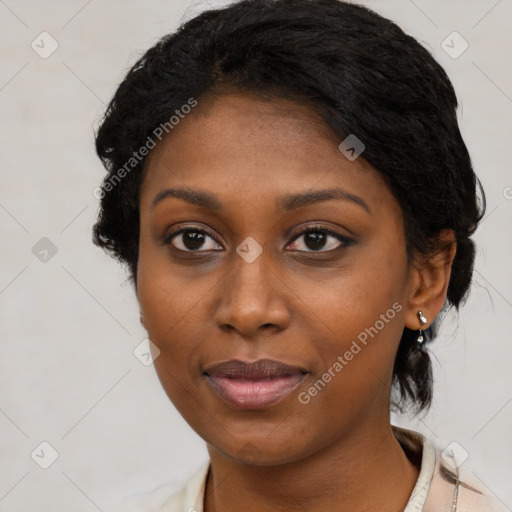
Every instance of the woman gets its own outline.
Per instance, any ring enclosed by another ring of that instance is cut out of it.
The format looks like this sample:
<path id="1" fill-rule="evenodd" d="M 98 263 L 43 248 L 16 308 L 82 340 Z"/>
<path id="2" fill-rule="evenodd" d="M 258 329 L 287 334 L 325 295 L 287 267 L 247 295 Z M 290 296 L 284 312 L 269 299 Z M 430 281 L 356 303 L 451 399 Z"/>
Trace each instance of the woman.
<path id="1" fill-rule="evenodd" d="M 471 281 L 475 250 L 471 237 L 484 213 L 486 203 L 457 124 L 455 92 L 443 69 L 422 46 L 393 23 L 364 7 L 335 0 L 244 0 L 223 9 L 203 13 L 157 43 L 131 68 L 112 100 L 96 136 L 96 149 L 108 172 L 101 189 L 101 206 L 93 240 L 128 266 L 141 309 L 141 321 L 152 343 L 155 370 L 168 396 L 190 426 L 206 441 L 210 458 L 181 491 L 168 498 L 158 511 L 376 511 L 483 511 L 500 509 L 480 488 L 460 473 L 456 452 L 443 452 L 422 434 L 390 425 L 389 408 L 427 410 L 432 400 L 432 376 L 428 345 L 433 341 L 441 313 L 462 303 Z"/>

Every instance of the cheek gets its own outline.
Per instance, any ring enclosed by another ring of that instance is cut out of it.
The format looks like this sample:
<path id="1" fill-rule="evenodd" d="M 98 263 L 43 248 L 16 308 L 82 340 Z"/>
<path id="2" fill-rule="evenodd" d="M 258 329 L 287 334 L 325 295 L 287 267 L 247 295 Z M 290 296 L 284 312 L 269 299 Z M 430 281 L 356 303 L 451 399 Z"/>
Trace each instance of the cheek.
<path id="1" fill-rule="evenodd" d="M 310 319 L 314 320 L 318 328 L 311 334 L 314 341 L 312 347 L 317 363 L 313 382 L 321 379 L 327 382 L 325 388 L 330 390 L 324 394 L 321 382 L 311 390 L 317 405 L 339 404 L 336 408 L 329 409 L 334 416 L 347 407 L 353 410 L 364 408 L 376 396 L 383 398 L 391 379 L 394 360 L 404 325 L 407 272 L 405 251 L 390 244 L 382 244 L 376 251 L 365 251 L 365 255 L 357 258 L 357 266 L 351 265 L 335 276 L 317 283 L 316 292 L 307 277 L 303 277 L 303 303 L 308 305 Z"/>
<path id="2" fill-rule="evenodd" d="M 142 280 L 138 287 L 138 298 L 140 307 L 144 320 L 144 324 L 151 341 L 157 345 L 161 352 L 162 357 L 174 365 L 186 357 L 188 352 L 194 349 L 189 340 L 194 339 L 193 328 L 199 321 L 195 312 L 198 307 L 197 302 L 188 300 L 188 295 L 176 290 L 175 283 L 168 279 L 163 279 L 156 273 L 149 279 Z"/>
<path id="3" fill-rule="evenodd" d="M 309 317 L 316 320 L 325 336 L 335 339 L 339 336 L 346 341 L 355 338 L 377 323 L 377 329 L 389 339 L 399 338 L 403 327 L 402 317 L 399 310 L 405 309 L 406 286 L 407 282 L 406 259 L 397 251 L 393 254 L 384 248 L 374 251 L 363 251 L 354 258 L 358 263 L 351 263 L 341 270 L 327 274 L 321 278 L 304 274 L 300 278 L 301 282 L 295 283 L 295 290 L 300 296 L 305 311 L 310 311 Z M 385 315 L 383 320 L 380 315 Z"/>
<path id="4" fill-rule="evenodd" d="M 197 325 L 198 319 L 194 317 L 194 306 L 187 299 L 188 295 L 177 291 L 174 280 L 169 277 L 158 272 L 156 268 L 150 266 L 151 270 L 138 283 L 138 298 L 149 339 L 158 347 L 159 354 L 154 360 L 154 368 L 164 391 L 174 405 L 188 422 L 197 423 L 199 419 L 195 416 L 194 407 L 195 402 L 191 398 L 190 390 L 194 389 L 196 377 L 190 369 L 198 367 L 197 357 L 199 345 L 199 336 L 194 336 L 193 326 Z"/>
<path id="5" fill-rule="evenodd" d="M 185 330 L 189 331 L 194 322 L 194 303 L 189 294 L 180 289 L 179 282 L 175 273 L 169 271 L 166 267 L 153 252 L 146 251 L 141 247 L 137 271 L 137 297 L 149 339 L 158 347 L 160 353 L 155 362 L 155 368 L 167 392 L 170 384 L 174 385 L 174 377 L 178 376 L 182 379 L 181 372 L 184 367 L 183 363 L 189 359 L 192 347 L 184 334 Z"/>
<path id="6" fill-rule="evenodd" d="M 201 290 L 191 291 L 190 284 L 185 284 L 182 278 L 183 272 L 171 264 L 164 248 L 157 247 L 148 240 L 149 236 L 143 234 L 141 238 L 137 271 L 137 297 L 144 318 L 144 322 L 149 334 L 154 336 L 155 342 L 162 342 L 168 337 L 172 338 L 178 332 L 190 323 L 190 317 L 193 317 L 195 307 L 200 303 Z"/>

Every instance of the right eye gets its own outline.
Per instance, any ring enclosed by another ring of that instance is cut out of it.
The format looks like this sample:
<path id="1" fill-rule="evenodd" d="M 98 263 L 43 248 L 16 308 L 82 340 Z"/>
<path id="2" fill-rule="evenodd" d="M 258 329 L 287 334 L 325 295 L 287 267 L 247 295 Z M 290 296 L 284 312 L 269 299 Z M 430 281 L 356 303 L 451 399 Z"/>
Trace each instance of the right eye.
<path id="1" fill-rule="evenodd" d="M 219 250 L 214 246 L 219 244 L 215 238 L 205 230 L 196 228 L 192 228 L 183 228 L 167 236 L 164 242 L 167 245 L 171 245 L 178 250 L 185 252 L 202 252 L 214 250 Z M 200 250 L 208 239 L 214 242 L 213 244 L 210 242 L 211 247 L 208 247 L 202 251 Z M 174 239 L 176 239 L 177 243 L 173 243 Z"/>

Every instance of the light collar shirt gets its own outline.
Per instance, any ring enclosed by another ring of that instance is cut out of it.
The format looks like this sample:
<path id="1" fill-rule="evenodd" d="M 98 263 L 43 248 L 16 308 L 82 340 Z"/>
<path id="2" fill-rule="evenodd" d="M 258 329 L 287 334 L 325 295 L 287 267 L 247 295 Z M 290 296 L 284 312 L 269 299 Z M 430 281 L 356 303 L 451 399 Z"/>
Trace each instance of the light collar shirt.
<path id="1" fill-rule="evenodd" d="M 465 472 L 454 454 L 446 451 L 442 452 L 425 436 L 417 432 L 392 425 L 392 431 L 406 453 L 411 460 L 420 460 L 420 470 L 418 478 L 403 512 L 511 512 L 510 508 L 489 493 L 484 492 L 472 476 L 470 471 Z M 180 490 L 176 491 L 159 506 L 150 512 L 204 512 L 203 506 L 206 482 L 210 468 L 210 461 L 206 460 Z"/>

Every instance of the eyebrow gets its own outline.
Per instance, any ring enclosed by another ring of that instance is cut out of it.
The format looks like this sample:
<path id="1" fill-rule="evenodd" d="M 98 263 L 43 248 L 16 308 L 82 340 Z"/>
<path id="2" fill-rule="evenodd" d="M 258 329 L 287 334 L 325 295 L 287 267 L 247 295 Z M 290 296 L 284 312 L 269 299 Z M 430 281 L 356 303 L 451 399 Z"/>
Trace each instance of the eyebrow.
<path id="1" fill-rule="evenodd" d="M 371 210 L 367 203 L 360 197 L 340 188 L 330 188 L 328 189 L 307 191 L 295 194 L 283 196 L 277 199 L 276 206 L 280 209 L 286 211 L 290 211 L 319 202 L 336 199 L 348 201 L 358 205 L 371 214 Z M 172 197 L 181 199 L 198 206 L 215 211 L 219 211 L 223 210 L 222 202 L 214 194 L 196 189 L 173 187 L 164 190 L 158 193 L 153 200 L 151 206 L 152 211 L 161 201 Z"/>

